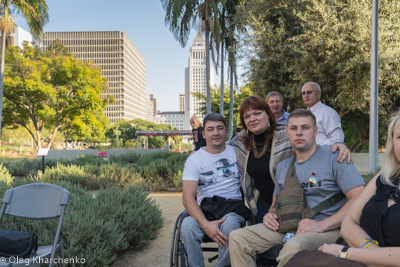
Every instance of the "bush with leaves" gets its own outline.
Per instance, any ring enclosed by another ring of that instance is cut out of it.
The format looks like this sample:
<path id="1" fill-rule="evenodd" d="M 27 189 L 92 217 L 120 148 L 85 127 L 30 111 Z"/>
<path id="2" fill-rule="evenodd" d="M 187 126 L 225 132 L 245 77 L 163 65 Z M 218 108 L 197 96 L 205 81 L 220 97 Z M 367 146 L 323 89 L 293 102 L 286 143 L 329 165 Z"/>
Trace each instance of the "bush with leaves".
<path id="1" fill-rule="evenodd" d="M 128 153 L 118 156 L 110 155 L 110 162 L 106 161 L 101 157 L 94 155 L 82 155 L 75 159 L 67 159 L 63 158 L 58 161 L 51 159 L 45 160 L 46 169 L 43 175 L 41 172 L 42 168 L 42 164 L 41 160 L 33 159 L 34 160 L 25 159 L 9 162 L 5 162 L 4 165 L 13 177 L 33 177 L 38 176 L 45 182 L 51 182 L 67 180 L 74 184 L 79 184 L 90 190 L 97 190 L 110 182 L 120 187 L 124 187 L 130 185 L 135 185 L 155 191 L 162 191 L 167 190 L 169 184 L 174 184 L 179 186 L 181 182 L 177 180 L 181 171 L 183 171 L 184 164 L 188 156 L 187 153 L 162 152 L 149 153 L 142 156 L 137 153 Z"/>
<path id="2" fill-rule="evenodd" d="M 42 174 L 41 178 L 40 178 L 42 182 L 47 183 L 56 183 L 60 181 L 65 181 L 69 182 L 73 184 L 78 184 L 84 187 L 85 187 L 86 180 L 86 176 L 87 176 L 83 168 L 79 166 L 73 165 L 67 165 L 67 166 L 60 164 L 57 165 L 57 166 L 53 168 L 49 168 Z"/>
<path id="3" fill-rule="evenodd" d="M 73 159 L 70 159 L 60 158 L 58 161 L 59 164 L 68 165 L 72 165 L 83 166 L 88 164 L 93 165 L 99 166 L 105 164 L 107 164 L 107 161 L 103 159 L 103 157 L 96 155 L 88 154 L 86 155 L 81 155 Z"/>
<path id="4" fill-rule="evenodd" d="M 7 168 L 3 166 L 3 163 L 0 163 L 0 182 L 3 182 L 8 185 L 11 185 L 14 179 L 14 178 L 9 172 Z"/>
<path id="5" fill-rule="evenodd" d="M 149 198 L 147 191 L 134 186 L 129 186 L 124 190 L 112 185 L 105 189 L 101 189 L 95 197 L 80 185 L 65 181 L 58 181 L 54 183 L 70 191 L 70 200 L 63 224 L 63 231 L 65 246 L 65 258 L 82 258 L 86 261 L 84 265 L 90 267 L 107 266 L 117 259 L 118 252 L 125 250 L 130 245 L 136 249 L 141 249 L 149 239 L 156 237 L 158 229 L 162 227 L 164 222 L 160 208 L 153 199 Z M 39 233 L 39 245 L 51 245 L 54 237 L 57 221 L 53 220 L 40 221 L 36 220 L 30 221 L 6 216 L 0 223 L 0 228 L 28 231 L 32 230 Z M 34 179 L 19 179 L 10 186 L 0 181 L 0 192 L 4 192 L 10 188 L 34 182 Z M 79 264 L 69 263 L 65 266 L 79 266 Z"/>
<path id="6" fill-rule="evenodd" d="M 138 153 L 134 152 L 130 152 L 128 153 L 122 154 L 117 156 L 115 155 L 109 155 L 109 162 L 112 163 L 129 164 L 136 163 L 139 159 L 142 156 Z"/>
<path id="7" fill-rule="evenodd" d="M 374 178 L 377 173 L 381 171 L 381 166 L 378 166 L 374 172 L 369 172 L 367 175 L 363 176 L 363 177 L 365 184 L 367 184 Z"/>

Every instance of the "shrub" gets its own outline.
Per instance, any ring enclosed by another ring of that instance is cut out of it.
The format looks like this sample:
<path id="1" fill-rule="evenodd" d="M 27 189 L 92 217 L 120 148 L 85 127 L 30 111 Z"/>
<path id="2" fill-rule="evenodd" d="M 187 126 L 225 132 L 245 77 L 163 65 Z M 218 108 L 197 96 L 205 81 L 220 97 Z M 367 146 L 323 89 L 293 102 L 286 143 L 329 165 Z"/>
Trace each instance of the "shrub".
<path id="1" fill-rule="evenodd" d="M 157 235 L 157 230 L 163 226 L 164 220 L 162 217 L 162 212 L 155 200 L 148 197 L 148 192 L 137 187 L 129 186 L 128 185 L 122 193 L 120 188 L 114 186 L 109 188 L 100 190 L 96 196 L 99 206 L 99 211 L 102 212 L 101 216 L 109 216 L 119 225 L 119 229 L 123 232 L 128 242 L 136 249 L 142 249 L 149 239 L 154 239 Z M 114 208 L 118 206 L 118 210 Z"/>
<path id="2" fill-rule="evenodd" d="M 149 181 L 151 191 L 167 191 L 168 189 L 168 181 L 163 178 L 159 176 L 154 176 L 156 177 L 152 177 Z"/>
<path id="3" fill-rule="evenodd" d="M 179 170 L 178 172 L 174 174 L 173 179 L 174 187 L 175 185 L 176 190 L 181 191 L 182 191 L 183 187 L 182 183 L 183 171 L 184 170 Z"/>
<path id="4" fill-rule="evenodd" d="M 172 155 L 172 154 L 176 154 L 172 152 L 160 151 L 161 152 L 157 152 L 145 154 L 140 157 L 137 163 L 139 164 L 137 165 L 148 165 L 152 162 L 158 159 L 166 159 Z"/>
<path id="5" fill-rule="evenodd" d="M 109 162 L 112 163 L 129 164 L 136 163 L 139 159 L 142 156 L 138 153 L 134 152 L 129 152 L 131 153 L 122 154 L 118 156 L 114 155 L 109 155 Z"/>
<path id="6" fill-rule="evenodd" d="M 364 178 L 365 185 L 366 184 L 368 184 L 371 179 L 372 181 L 372 179 L 377 173 L 381 171 L 381 166 L 378 166 L 374 172 L 370 172 L 362 178 Z"/>
<path id="7" fill-rule="evenodd" d="M 35 159 L 31 160 L 25 158 L 20 160 L 14 161 L 4 162 L 4 165 L 8 170 L 11 175 L 15 177 L 26 177 L 29 175 L 37 175 L 37 171 L 43 167 L 40 166 L 42 166 L 40 161 Z"/>
<path id="8" fill-rule="evenodd" d="M 55 183 L 59 181 L 68 181 L 72 183 L 73 184 L 80 184 L 81 186 L 85 186 L 86 175 L 84 170 L 82 167 L 73 165 L 65 166 L 59 163 L 56 167 L 52 168 L 48 168 L 41 176 L 41 181 L 47 183 Z"/>
<path id="9" fill-rule="evenodd" d="M 71 165 L 84 166 L 88 164 L 98 166 L 105 164 L 107 164 L 107 161 L 106 161 L 101 157 L 97 155 L 87 154 L 89 155 L 81 155 L 74 159 L 67 159 L 63 158 L 59 159 L 59 163 L 65 165 Z"/>
<path id="10" fill-rule="evenodd" d="M 88 176 L 86 183 L 87 188 L 91 190 L 97 190 L 102 187 L 106 187 L 110 184 L 114 184 L 122 188 L 126 187 L 128 185 L 136 185 L 142 188 L 147 188 L 146 182 L 133 168 L 129 167 L 124 167 L 115 163 L 110 164 L 99 166 L 99 170 L 97 175 Z"/>
<path id="11" fill-rule="evenodd" d="M 162 227 L 164 220 L 160 209 L 153 199 L 149 198 L 146 191 L 137 187 L 129 186 L 123 191 L 114 185 L 99 191 L 95 198 L 79 184 L 73 184 L 67 181 L 55 181 L 56 184 L 70 191 L 70 200 L 67 212 L 64 218 L 63 227 L 63 232 L 65 244 L 65 258 L 84 258 L 86 261 L 84 265 L 89 267 L 106 266 L 113 262 L 117 258 L 118 252 L 124 250 L 130 245 L 136 249 L 141 249 L 148 240 L 156 237 L 158 229 Z M 52 244 L 56 226 L 57 220 L 35 221 L 22 220 L 6 216 L 0 223 L 0 228 L 5 228 L 24 231 L 33 231 L 39 233 L 39 245 L 47 245 Z M 0 181 L 0 192 L 4 192 L 12 187 Z M 31 183 L 33 179 L 19 179 L 18 184 Z M 80 266 L 69 263 L 65 266 Z"/>
<path id="12" fill-rule="evenodd" d="M 9 172 L 6 167 L 3 166 L 3 163 L 0 163 L 0 181 L 5 183 L 7 185 L 11 185 L 14 179 L 14 178 Z"/>
<path id="13" fill-rule="evenodd" d="M 65 238 L 66 258 L 74 257 L 83 258 L 86 260 L 85 266 L 105 266 L 117 259 L 117 252 L 126 249 L 129 245 L 125 237 L 118 224 L 108 216 L 103 216 L 104 211 L 100 210 L 98 200 L 91 194 L 87 192 L 82 194 L 84 190 L 78 185 L 71 185 L 65 189 L 75 188 L 71 191 L 70 202 L 63 226 L 63 231 Z M 117 210 L 121 207 L 116 206 L 112 208 Z"/>

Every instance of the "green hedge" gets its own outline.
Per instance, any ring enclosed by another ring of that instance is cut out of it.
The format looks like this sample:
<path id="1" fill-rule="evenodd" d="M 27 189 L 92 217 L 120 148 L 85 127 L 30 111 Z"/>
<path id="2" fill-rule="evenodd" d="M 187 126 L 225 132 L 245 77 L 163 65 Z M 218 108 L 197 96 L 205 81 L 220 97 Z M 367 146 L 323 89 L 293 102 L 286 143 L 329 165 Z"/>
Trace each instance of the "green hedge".
<path id="1" fill-rule="evenodd" d="M 22 159 L 17 161 L 3 162 L 4 165 L 12 176 L 20 178 L 36 177 L 36 179 L 41 179 L 45 182 L 69 181 L 74 184 L 78 184 L 89 190 L 97 190 L 109 183 L 122 187 L 129 185 L 134 185 L 154 191 L 164 191 L 168 189 L 168 185 L 174 185 L 177 190 L 182 190 L 181 179 L 185 161 L 188 157 L 188 153 L 160 152 L 146 154 L 142 156 L 137 153 L 129 153 L 118 156 L 110 155 L 110 162 L 97 155 L 83 155 L 75 159 L 45 160 L 45 171 L 42 175 L 42 161 L 35 159 Z"/>
<path id="2" fill-rule="evenodd" d="M 162 227 L 164 221 L 161 210 L 154 200 L 148 197 L 147 191 L 135 186 L 127 186 L 124 191 L 115 185 L 109 184 L 107 188 L 99 190 L 95 197 L 79 184 L 73 184 L 69 181 L 59 181 L 55 183 L 70 191 L 70 201 L 63 225 L 63 231 L 65 243 L 65 258 L 85 258 L 85 266 L 107 266 L 117 259 L 118 252 L 122 251 L 131 246 L 136 249 L 141 249 L 148 240 L 156 237 L 158 229 Z M 56 227 L 56 220 L 39 221 L 35 220 L 31 221 L 18 219 L 6 216 L 0 223 L 0 228 L 4 228 L 25 231 L 32 230 L 39 233 L 39 245 L 48 245 L 52 243 Z M 16 179 L 12 187 L 36 181 L 33 179 Z M 11 187 L 0 181 L 0 192 L 4 192 Z M 79 266 L 75 264 L 67 264 L 67 266 Z"/>

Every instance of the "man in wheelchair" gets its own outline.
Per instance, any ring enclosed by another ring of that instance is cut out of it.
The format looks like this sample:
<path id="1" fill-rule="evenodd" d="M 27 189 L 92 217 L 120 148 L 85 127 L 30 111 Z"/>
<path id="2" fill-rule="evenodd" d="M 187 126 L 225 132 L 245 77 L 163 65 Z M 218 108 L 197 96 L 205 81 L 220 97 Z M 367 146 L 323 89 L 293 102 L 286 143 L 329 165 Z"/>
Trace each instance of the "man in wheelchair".
<path id="1" fill-rule="evenodd" d="M 243 226 L 245 222 L 251 215 L 251 211 L 243 204 L 236 160 L 236 155 L 233 147 L 225 145 L 227 130 L 225 121 L 222 115 L 216 113 L 212 113 L 204 116 L 203 127 L 203 136 L 206 140 L 206 146 L 201 148 L 186 160 L 183 176 L 183 204 L 190 216 L 186 217 L 183 221 L 181 227 L 181 238 L 188 256 L 188 266 L 199 267 L 204 266 L 204 260 L 201 245 L 202 239 L 205 234 L 218 244 L 218 262 L 215 266 L 219 267 L 226 266 L 230 266 L 229 243 L 229 237 L 230 232 Z"/>
<path id="2" fill-rule="evenodd" d="M 364 187 L 363 179 L 353 164 L 341 163 L 337 161 L 337 152 L 333 154 L 330 148 L 315 144 L 318 131 L 315 117 L 310 110 L 300 109 L 294 111 L 289 115 L 287 131 L 290 143 L 295 150 L 295 155 L 279 163 L 277 167 L 275 188 L 271 207 L 263 219 L 263 223 L 258 224 L 233 231 L 230 236 L 230 250 L 232 265 L 240 267 L 247 266 L 256 267 L 256 255 L 263 253 L 274 246 L 282 244 L 286 233 L 291 232 L 291 238 L 284 245 L 277 259 L 278 267 L 284 266 L 294 254 L 302 250 L 316 250 L 325 243 L 334 243 L 339 237 L 339 228 L 346 212 Z"/>

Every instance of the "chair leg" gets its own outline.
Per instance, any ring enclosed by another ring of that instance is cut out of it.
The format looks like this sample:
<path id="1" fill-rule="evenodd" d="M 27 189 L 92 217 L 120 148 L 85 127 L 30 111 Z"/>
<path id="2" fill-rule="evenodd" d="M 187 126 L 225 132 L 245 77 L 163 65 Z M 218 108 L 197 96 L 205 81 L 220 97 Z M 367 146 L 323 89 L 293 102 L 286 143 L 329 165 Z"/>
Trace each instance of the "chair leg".
<path id="1" fill-rule="evenodd" d="M 63 259 L 62 263 L 62 267 L 65 267 L 64 258 L 65 260 L 64 252 L 63 239 L 61 239 L 60 250 L 60 254 L 62 259 Z"/>

